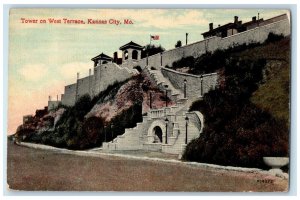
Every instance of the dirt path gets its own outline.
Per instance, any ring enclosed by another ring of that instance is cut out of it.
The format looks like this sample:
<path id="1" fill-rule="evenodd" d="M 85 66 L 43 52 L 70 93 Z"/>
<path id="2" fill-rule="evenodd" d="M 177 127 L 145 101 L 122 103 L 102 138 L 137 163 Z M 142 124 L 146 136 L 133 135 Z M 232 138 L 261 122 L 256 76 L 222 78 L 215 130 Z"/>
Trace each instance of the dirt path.
<path id="1" fill-rule="evenodd" d="M 80 190 L 85 191 L 287 191 L 289 181 L 271 176 L 258 173 L 251 173 L 209 169 L 205 169 L 195 166 L 180 165 L 173 163 L 169 163 L 153 161 L 136 160 L 112 156 L 94 157 L 77 156 L 42 150 L 27 148 L 8 143 L 7 179 L 11 189 L 22 190 L 41 190 L 62 191 L 69 190 L 76 191 Z"/>

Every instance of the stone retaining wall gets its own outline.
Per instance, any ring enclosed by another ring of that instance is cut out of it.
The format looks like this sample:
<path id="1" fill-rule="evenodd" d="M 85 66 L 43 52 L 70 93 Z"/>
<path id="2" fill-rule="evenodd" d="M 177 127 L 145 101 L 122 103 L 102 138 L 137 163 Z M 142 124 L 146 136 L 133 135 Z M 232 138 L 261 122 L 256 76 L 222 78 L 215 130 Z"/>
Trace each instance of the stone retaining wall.
<path id="1" fill-rule="evenodd" d="M 218 77 L 217 73 L 206 74 L 202 75 L 202 76 L 189 74 L 176 71 L 171 69 L 165 68 L 161 68 L 163 75 L 168 78 L 175 88 L 184 91 L 184 80 L 186 80 L 186 84 L 187 98 L 191 98 L 193 99 L 202 96 L 210 90 L 215 89 L 218 83 Z"/>

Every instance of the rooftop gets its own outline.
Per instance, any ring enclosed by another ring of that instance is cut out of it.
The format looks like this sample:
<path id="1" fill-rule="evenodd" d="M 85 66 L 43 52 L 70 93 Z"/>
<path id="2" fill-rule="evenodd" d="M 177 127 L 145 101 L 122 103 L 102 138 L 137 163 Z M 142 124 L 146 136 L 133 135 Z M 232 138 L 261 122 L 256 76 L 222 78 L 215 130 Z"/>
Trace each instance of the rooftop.
<path id="1" fill-rule="evenodd" d="M 112 60 L 112 57 L 111 57 L 107 55 L 102 52 L 102 53 L 95 57 L 91 59 L 93 61 L 101 59 L 104 60 L 110 60 L 108 61 Z"/>
<path id="2" fill-rule="evenodd" d="M 119 49 L 122 50 L 130 48 L 139 49 L 143 49 L 144 47 L 132 41 L 130 41 L 130 42 L 120 47 Z"/>

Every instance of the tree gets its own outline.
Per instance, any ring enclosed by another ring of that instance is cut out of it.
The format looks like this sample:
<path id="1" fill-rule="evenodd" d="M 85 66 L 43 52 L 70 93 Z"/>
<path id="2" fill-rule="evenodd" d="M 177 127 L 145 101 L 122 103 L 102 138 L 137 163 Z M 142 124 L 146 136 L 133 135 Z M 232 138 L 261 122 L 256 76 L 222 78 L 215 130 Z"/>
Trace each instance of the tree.
<path id="1" fill-rule="evenodd" d="M 146 45 L 144 50 L 142 52 L 142 58 L 147 57 L 147 53 L 149 57 L 150 56 L 155 54 L 160 53 L 164 51 L 165 51 L 165 47 L 164 49 L 161 45 L 157 46 L 152 44 L 147 44 L 149 45 Z"/>
<path id="2" fill-rule="evenodd" d="M 179 39 L 175 45 L 175 48 L 181 47 L 182 45 L 182 43 Z"/>

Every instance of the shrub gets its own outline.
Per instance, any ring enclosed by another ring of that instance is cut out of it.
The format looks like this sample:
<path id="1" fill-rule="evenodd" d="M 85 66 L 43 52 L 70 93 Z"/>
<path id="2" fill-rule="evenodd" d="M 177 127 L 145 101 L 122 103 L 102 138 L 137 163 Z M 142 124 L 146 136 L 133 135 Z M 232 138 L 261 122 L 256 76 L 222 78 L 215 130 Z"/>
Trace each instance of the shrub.
<path id="1" fill-rule="evenodd" d="M 143 58 L 147 57 L 147 53 L 148 55 L 149 56 L 153 55 L 159 53 L 160 53 L 165 51 L 165 47 L 164 49 L 161 45 L 157 46 L 152 44 L 148 44 L 148 46 L 147 44 L 142 52 L 141 57 Z"/>
<path id="2" fill-rule="evenodd" d="M 190 67 L 194 65 L 195 60 L 193 56 L 187 56 L 189 57 L 184 57 L 181 59 L 177 61 L 173 62 L 172 67 L 172 68 L 176 69 L 177 68 L 186 67 Z"/>
<path id="3" fill-rule="evenodd" d="M 176 61 L 172 63 L 172 68 L 175 69 L 186 67 L 190 67 L 189 73 L 196 74 L 200 74 L 211 73 L 215 72 L 220 69 L 223 68 L 226 61 L 233 53 L 244 51 L 244 50 L 255 47 L 259 45 L 259 43 L 258 43 L 252 42 L 254 43 L 246 44 L 247 43 L 242 44 L 234 45 L 229 48 L 225 50 L 221 50 L 219 49 L 213 52 L 207 52 L 195 58 L 191 56 L 182 58 L 182 59 Z"/>
<path id="4" fill-rule="evenodd" d="M 133 69 L 135 69 L 139 72 L 142 72 L 142 68 L 138 65 L 139 66 L 134 66 Z"/>
<path id="5" fill-rule="evenodd" d="M 142 104 L 138 103 L 136 103 L 128 109 L 123 111 L 123 112 L 116 116 L 109 122 L 108 127 L 109 128 L 111 128 L 108 136 L 109 138 L 109 140 L 111 140 L 115 138 L 119 135 L 123 134 L 125 132 L 125 128 L 132 128 L 136 126 L 136 123 L 141 122 L 142 122 Z M 113 126 L 110 125 L 114 124 L 113 125 Z M 114 133 L 113 134 L 113 135 L 110 134 Z"/>
<path id="6" fill-rule="evenodd" d="M 175 48 L 181 47 L 182 45 L 182 43 L 179 39 L 175 45 Z"/>
<path id="7" fill-rule="evenodd" d="M 29 128 L 24 129 L 20 126 L 19 131 L 20 135 L 26 135 L 25 141 L 37 143 L 41 143 L 62 148 L 75 149 L 86 149 L 98 146 L 100 146 L 105 139 L 105 132 L 106 134 L 106 140 L 110 141 L 118 135 L 123 134 L 126 128 L 131 128 L 135 126 L 137 122 L 142 122 L 142 109 L 141 102 L 138 101 L 132 106 L 118 115 L 109 122 L 105 124 L 104 120 L 102 118 L 93 116 L 89 118 L 85 118 L 86 115 L 92 108 L 96 104 L 104 103 L 113 99 L 122 85 L 126 83 L 128 80 L 121 82 L 117 82 L 107 88 L 107 89 L 91 99 L 89 95 L 84 95 L 77 100 L 74 106 L 66 107 L 66 109 L 57 123 L 54 131 L 45 131 L 39 134 L 35 132 L 35 129 Z M 137 76 L 134 78 L 142 78 L 141 76 Z M 115 125 L 111 127 L 112 122 Z M 133 96 L 136 100 L 137 98 Z"/>
<path id="8" fill-rule="evenodd" d="M 263 156 L 288 156 L 288 136 L 289 130 L 283 121 L 274 119 L 270 114 L 262 110 L 250 102 L 249 100 L 253 92 L 257 89 L 258 85 L 262 79 L 262 71 L 265 65 L 264 59 L 254 61 L 235 58 L 230 58 L 225 63 L 225 86 L 209 92 L 205 94 L 202 101 L 196 101 L 191 105 L 190 110 L 197 110 L 203 113 L 205 117 L 205 126 L 200 137 L 190 142 L 187 146 L 182 159 L 194 161 L 224 165 L 266 168 L 262 160 Z"/>
<path id="9" fill-rule="evenodd" d="M 271 31 L 268 35 L 268 37 L 265 41 L 265 43 L 270 43 L 278 41 L 284 38 L 283 34 L 281 34 L 279 35 L 272 32 Z"/>

